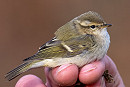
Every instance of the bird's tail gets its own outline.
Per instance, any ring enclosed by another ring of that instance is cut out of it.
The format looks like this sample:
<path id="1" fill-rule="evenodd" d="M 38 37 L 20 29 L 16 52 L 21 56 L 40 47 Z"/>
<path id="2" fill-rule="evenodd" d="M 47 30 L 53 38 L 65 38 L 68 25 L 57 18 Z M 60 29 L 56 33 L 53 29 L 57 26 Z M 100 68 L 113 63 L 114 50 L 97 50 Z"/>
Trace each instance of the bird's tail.
<path id="1" fill-rule="evenodd" d="M 6 74 L 5 77 L 6 79 L 10 81 L 11 80 L 15 78 L 24 72 L 30 69 L 32 64 L 32 62 L 24 62 L 24 63 L 20 65 Z"/>

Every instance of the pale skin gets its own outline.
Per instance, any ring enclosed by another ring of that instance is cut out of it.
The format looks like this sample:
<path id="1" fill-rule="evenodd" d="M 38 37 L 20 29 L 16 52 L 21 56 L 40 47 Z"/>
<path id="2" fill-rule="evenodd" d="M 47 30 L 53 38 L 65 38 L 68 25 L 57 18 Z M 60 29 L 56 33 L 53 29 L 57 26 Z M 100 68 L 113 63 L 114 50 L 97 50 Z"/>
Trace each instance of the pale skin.
<path id="1" fill-rule="evenodd" d="M 46 67 L 45 70 L 46 79 L 46 83 L 44 84 L 40 78 L 34 75 L 28 75 L 24 76 L 16 83 L 15 87 L 60 87 L 64 86 L 65 87 L 67 86 L 74 87 L 75 84 L 78 78 L 81 84 L 82 83 L 85 85 L 79 87 L 125 87 L 121 77 L 113 61 L 107 56 L 105 56 L 102 60 L 93 62 L 93 63 L 88 64 L 79 69 L 76 65 L 72 64 L 68 64 L 60 66 L 61 67 L 57 67 L 53 69 L 51 69 Z M 114 78 L 114 82 L 111 83 L 105 82 L 104 78 L 102 77 L 103 73 L 105 70 L 109 70 L 109 74 L 110 72 Z"/>

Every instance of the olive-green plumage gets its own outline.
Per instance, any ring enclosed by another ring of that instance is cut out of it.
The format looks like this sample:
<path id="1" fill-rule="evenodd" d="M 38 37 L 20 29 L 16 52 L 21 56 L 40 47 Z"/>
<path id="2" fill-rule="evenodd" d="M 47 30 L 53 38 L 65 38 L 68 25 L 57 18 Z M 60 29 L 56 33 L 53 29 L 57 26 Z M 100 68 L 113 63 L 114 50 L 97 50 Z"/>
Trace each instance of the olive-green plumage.
<path id="1" fill-rule="evenodd" d="M 87 50 L 93 46 L 95 44 L 92 36 L 90 35 L 83 35 L 75 38 L 71 38 L 70 40 L 63 41 L 65 42 L 59 41 L 57 41 L 53 43 L 50 43 L 48 42 L 49 45 L 48 46 L 44 45 L 46 46 L 43 45 L 36 54 L 31 57 L 28 58 L 23 61 L 25 61 L 37 59 L 38 59 L 42 60 L 40 59 L 55 58 L 60 57 L 64 58 L 78 55 L 79 54 L 85 50 L 85 49 Z M 73 52 L 69 52 L 62 44 L 63 43 L 65 44 L 73 50 Z"/>
<path id="2" fill-rule="evenodd" d="M 101 17 L 100 15 L 95 12 L 91 11 L 89 11 L 75 18 L 58 29 L 55 33 L 55 37 L 51 40 L 46 43 L 47 44 L 42 45 L 37 53 L 30 57 L 23 60 L 25 62 L 13 70 L 8 73 L 7 73 L 5 77 L 9 80 L 11 80 L 22 73 L 32 68 L 43 66 L 54 67 L 68 63 L 76 64 L 76 65 L 80 67 L 87 63 L 91 62 L 95 60 L 100 59 L 105 55 L 109 46 L 110 40 L 109 41 L 109 36 L 106 29 L 108 26 Z"/>

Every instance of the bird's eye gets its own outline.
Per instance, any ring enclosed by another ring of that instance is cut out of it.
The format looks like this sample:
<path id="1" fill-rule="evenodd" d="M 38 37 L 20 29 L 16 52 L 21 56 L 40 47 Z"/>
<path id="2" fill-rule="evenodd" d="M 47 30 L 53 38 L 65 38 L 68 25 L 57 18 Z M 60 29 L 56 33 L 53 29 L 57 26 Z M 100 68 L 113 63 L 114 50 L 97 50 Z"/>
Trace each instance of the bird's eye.
<path id="1" fill-rule="evenodd" d="M 96 26 L 95 25 L 91 25 L 90 28 L 94 29 Z"/>

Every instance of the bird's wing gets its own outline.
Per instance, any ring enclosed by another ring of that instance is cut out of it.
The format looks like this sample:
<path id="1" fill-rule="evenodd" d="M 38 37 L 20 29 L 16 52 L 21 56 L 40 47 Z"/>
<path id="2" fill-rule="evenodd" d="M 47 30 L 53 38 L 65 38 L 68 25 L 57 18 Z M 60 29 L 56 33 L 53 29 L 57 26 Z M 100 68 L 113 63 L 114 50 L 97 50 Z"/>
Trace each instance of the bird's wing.
<path id="1" fill-rule="evenodd" d="M 32 56 L 25 59 L 22 61 L 26 61 L 36 59 L 40 59 L 47 58 L 56 57 L 59 55 L 53 55 L 56 54 L 61 54 L 65 52 L 65 49 L 61 48 L 62 46 L 61 45 L 61 41 L 56 39 L 55 36 L 53 39 L 44 44 L 40 47 L 38 52 Z"/>
<path id="2" fill-rule="evenodd" d="M 95 42 L 94 44 L 93 36 L 91 35 L 84 35 L 74 38 L 64 41 L 57 40 L 56 38 L 53 39 L 40 47 L 39 51 L 34 55 L 28 58 L 24 59 L 24 61 L 38 59 L 38 60 L 42 59 L 40 60 L 44 59 L 55 58 L 60 57 L 64 58 L 71 57 L 77 55 L 81 53 L 85 50 L 87 50 L 91 48 L 93 45 L 94 47 Z"/>
<path id="3" fill-rule="evenodd" d="M 60 40 L 57 40 L 55 37 L 49 41 L 41 46 L 39 49 L 40 50 L 47 48 L 51 46 L 52 46 L 56 45 L 60 43 Z"/>

